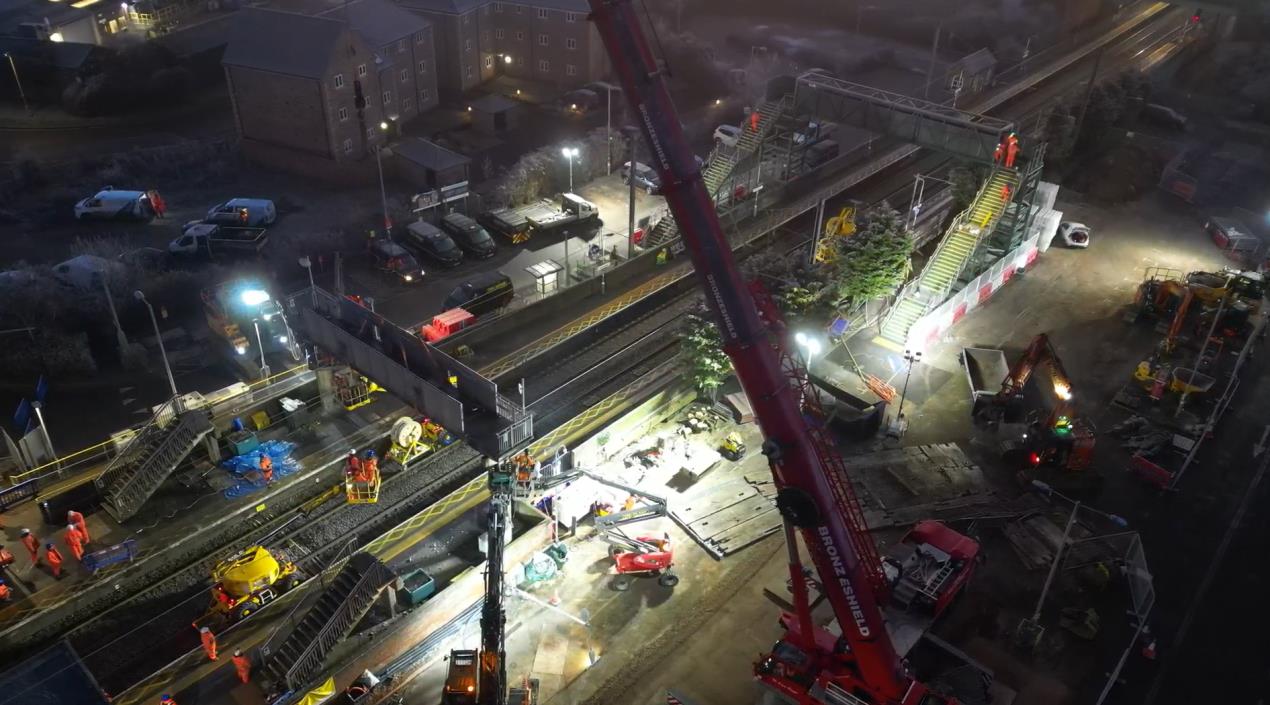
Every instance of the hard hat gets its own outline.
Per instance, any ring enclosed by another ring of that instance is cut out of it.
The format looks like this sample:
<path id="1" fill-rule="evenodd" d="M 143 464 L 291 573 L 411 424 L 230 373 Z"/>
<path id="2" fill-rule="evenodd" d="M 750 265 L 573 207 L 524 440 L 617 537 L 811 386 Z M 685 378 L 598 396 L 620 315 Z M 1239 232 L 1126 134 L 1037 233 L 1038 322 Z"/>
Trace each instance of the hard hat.
<path id="1" fill-rule="evenodd" d="M 48 542 L 45 547 L 48 549 L 54 549 L 54 545 L 52 542 Z"/>
<path id="2" fill-rule="evenodd" d="M 26 536 L 31 534 L 30 530 L 26 528 L 22 528 L 20 531 L 20 535 L 22 536 Z"/>
<path id="3" fill-rule="evenodd" d="M 210 632 L 209 628 L 205 626 L 201 627 L 200 626 L 199 632 L 202 633 L 206 632 Z"/>
<path id="4" fill-rule="evenodd" d="M 77 530 L 77 527 L 73 524 L 68 524 L 67 527 L 68 530 Z"/>
<path id="5" fill-rule="evenodd" d="M 234 652 L 234 656 L 242 656 L 242 654 L 241 650 L 235 650 Z"/>
<path id="6" fill-rule="evenodd" d="M 4 580 L 2 579 L 0 579 L 0 585 L 4 585 L 6 584 Z"/>
<path id="7" fill-rule="evenodd" d="M 372 458 L 376 457 L 375 451 L 372 449 L 368 449 L 365 453 L 365 457 L 368 458 Z"/>
<path id="8" fill-rule="evenodd" d="M 348 454 L 351 456 L 356 456 L 357 452 L 358 451 L 354 448 L 349 450 Z"/>
<path id="9" fill-rule="evenodd" d="M 163 694 L 161 697 L 161 702 L 172 702 L 172 700 L 171 696 L 167 694 Z"/>

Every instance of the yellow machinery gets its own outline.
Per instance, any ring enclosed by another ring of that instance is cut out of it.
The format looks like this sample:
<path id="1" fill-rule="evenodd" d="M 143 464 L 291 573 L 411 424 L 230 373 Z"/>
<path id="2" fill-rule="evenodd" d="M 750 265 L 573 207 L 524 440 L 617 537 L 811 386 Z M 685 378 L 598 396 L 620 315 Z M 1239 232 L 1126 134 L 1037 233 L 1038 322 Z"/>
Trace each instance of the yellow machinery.
<path id="1" fill-rule="evenodd" d="M 213 603 L 207 613 L 194 623 L 195 629 L 220 620 L 236 621 L 244 619 L 266 604 L 299 585 L 306 579 L 292 562 L 275 557 L 268 549 L 257 545 L 249 548 L 232 558 L 221 561 L 211 570 Z"/>
<path id="2" fill-rule="evenodd" d="M 740 460 L 744 455 L 746 451 L 746 447 L 742 438 L 738 433 L 732 432 L 726 436 L 720 448 L 721 455 L 729 460 L 736 461 Z"/>
<path id="3" fill-rule="evenodd" d="M 833 262 L 836 256 L 837 244 L 836 239 L 849 236 L 856 231 L 855 218 L 855 208 L 849 206 L 841 209 L 838 215 L 828 219 L 823 235 L 817 243 L 814 261 L 824 263 Z"/>
<path id="4" fill-rule="evenodd" d="M 423 439 L 429 442 L 434 446 L 446 446 L 451 444 L 454 440 L 453 436 L 443 426 L 425 418 L 420 423 Z"/>
<path id="5" fill-rule="evenodd" d="M 402 417 L 395 422 L 389 434 L 391 445 L 387 458 L 405 468 L 411 462 L 427 454 L 432 450 L 432 446 L 424 440 L 424 432 L 420 423 L 408 417 Z"/>
<path id="6" fill-rule="evenodd" d="M 1228 306 L 1241 302 L 1248 306 L 1252 315 L 1259 314 L 1265 288 L 1260 274 L 1253 272 L 1240 272 L 1232 270 L 1226 270 L 1221 272 L 1211 272 L 1195 271 L 1186 275 L 1186 283 L 1192 290 L 1196 298 L 1209 306 L 1217 306 L 1223 299 Z"/>
<path id="7" fill-rule="evenodd" d="M 373 401 L 373 393 L 385 391 L 380 386 L 353 370 L 346 368 L 333 372 L 333 383 L 337 397 L 346 410 L 352 411 Z"/>

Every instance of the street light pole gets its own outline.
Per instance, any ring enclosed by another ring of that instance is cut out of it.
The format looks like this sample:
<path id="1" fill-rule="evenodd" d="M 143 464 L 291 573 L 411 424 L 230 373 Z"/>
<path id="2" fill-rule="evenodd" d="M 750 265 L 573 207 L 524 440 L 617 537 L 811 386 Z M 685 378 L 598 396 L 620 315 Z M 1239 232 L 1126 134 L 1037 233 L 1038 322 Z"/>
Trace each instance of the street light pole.
<path id="1" fill-rule="evenodd" d="M 922 354 L 919 350 L 915 352 L 905 349 L 904 359 L 908 362 L 908 367 L 903 387 L 901 393 L 900 403 L 897 412 L 897 423 L 902 423 L 903 419 L 903 410 L 908 386 L 914 364 L 920 361 Z"/>
<path id="2" fill-rule="evenodd" d="M 311 288 L 311 302 L 315 310 L 317 307 L 317 297 L 315 280 L 312 270 L 312 261 L 310 257 L 306 255 L 299 258 L 299 264 L 307 270 Z"/>
<path id="3" fill-rule="evenodd" d="M 577 148 L 566 147 L 562 149 L 562 155 L 566 158 L 568 165 L 569 193 L 572 193 L 574 188 L 573 179 L 573 169 L 572 171 L 573 159 L 580 153 Z"/>
<path id="4" fill-rule="evenodd" d="M 42 436 L 44 440 L 49 453 L 53 458 L 55 465 L 58 461 L 57 454 L 52 444 L 50 435 L 49 435 L 46 424 L 41 411 L 43 404 L 39 401 L 32 401 L 31 406 L 35 413 L 40 426 Z"/>
<path id="5" fill-rule="evenodd" d="M 382 166 L 382 160 L 381 156 L 383 145 L 382 143 L 376 146 L 376 161 L 381 198 L 381 204 L 384 222 L 385 234 L 390 237 L 392 228 L 392 222 L 389 215 L 386 197 L 386 190 Z M 386 133 L 389 128 L 389 124 L 385 121 L 381 121 L 380 126 L 382 132 Z"/>
<path id="6" fill-rule="evenodd" d="M 253 318 L 253 324 L 257 339 L 258 346 L 260 354 L 260 361 L 261 375 L 262 379 L 270 377 L 270 370 L 267 364 L 265 356 L 265 351 L 262 340 L 258 318 Z"/>
<path id="7" fill-rule="evenodd" d="M 145 305 L 149 313 L 155 333 L 165 370 L 169 383 L 174 405 L 179 406 L 177 402 L 179 395 L 170 364 L 167 356 L 165 347 L 154 310 L 142 291 L 136 290 L 133 297 Z"/>
<path id="8" fill-rule="evenodd" d="M 11 53 L 5 51 L 4 55 L 8 60 L 24 107 L 24 111 L 30 115 L 31 111 L 26 97 L 14 59 Z"/>

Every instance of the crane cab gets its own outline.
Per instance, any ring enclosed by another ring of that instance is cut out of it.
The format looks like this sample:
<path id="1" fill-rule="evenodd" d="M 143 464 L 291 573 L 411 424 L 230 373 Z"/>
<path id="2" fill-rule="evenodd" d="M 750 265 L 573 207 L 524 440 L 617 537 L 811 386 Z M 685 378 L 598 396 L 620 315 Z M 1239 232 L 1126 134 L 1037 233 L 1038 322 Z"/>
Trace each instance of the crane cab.
<path id="1" fill-rule="evenodd" d="M 884 561 L 884 568 L 892 581 L 891 600 L 904 609 L 923 609 L 935 619 L 943 613 L 967 583 L 977 566 L 980 547 L 976 541 L 935 520 L 923 520 L 914 526 L 891 551 Z"/>
<path id="2" fill-rule="evenodd" d="M 478 652 L 474 650 L 454 650 L 450 653 L 447 675 L 443 692 L 442 705 L 477 705 Z"/>

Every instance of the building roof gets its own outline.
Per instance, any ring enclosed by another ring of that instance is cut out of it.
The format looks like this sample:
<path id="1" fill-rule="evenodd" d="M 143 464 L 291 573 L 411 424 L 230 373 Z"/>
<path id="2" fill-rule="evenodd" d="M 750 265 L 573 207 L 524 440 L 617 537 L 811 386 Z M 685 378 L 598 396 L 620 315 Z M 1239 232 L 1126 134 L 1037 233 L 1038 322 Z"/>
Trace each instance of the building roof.
<path id="1" fill-rule="evenodd" d="M 505 96 L 498 94 L 487 94 L 468 103 L 474 110 L 489 113 L 496 113 L 505 112 L 517 107 L 521 104 Z"/>
<path id="2" fill-rule="evenodd" d="M 11 53 L 19 64 L 29 61 L 35 64 L 46 65 L 65 70 L 79 70 L 99 47 L 92 44 L 68 42 L 56 42 L 18 37 L 0 37 L 0 52 Z"/>
<path id="3" fill-rule="evenodd" d="M 392 150 L 395 154 L 426 169 L 434 171 L 441 171 L 470 163 L 470 159 L 463 155 L 452 151 L 422 138 L 410 138 L 393 145 Z"/>
<path id="4" fill-rule="evenodd" d="M 152 41 L 168 49 L 180 57 L 187 57 L 224 47 L 229 43 L 237 22 L 237 11 L 198 24 L 155 37 Z"/>
<path id="5" fill-rule="evenodd" d="M 587 0 L 528 0 L 523 2 L 504 2 L 504 4 L 523 5 L 536 8 L 541 7 L 549 9 L 587 13 L 589 12 L 589 6 Z"/>
<path id="6" fill-rule="evenodd" d="M 950 70 L 963 70 L 973 75 L 994 67 L 998 63 L 996 58 L 988 48 L 982 48 L 969 54 L 954 62 L 949 66 Z"/>
<path id="7" fill-rule="evenodd" d="M 371 46 L 378 49 L 404 38 L 409 37 L 430 27 L 431 23 L 423 17 L 386 0 L 355 0 L 343 6 L 326 11 L 321 15 L 333 19 L 342 20 L 346 18 L 351 27 L 362 35 Z"/>
<path id="8" fill-rule="evenodd" d="M 28 23 L 42 23 L 46 20 L 55 27 L 73 22 L 86 17 L 91 18 L 95 15 L 87 9 L 74 7 L 67 3 L 56 3 L 45 0 L 0 0 L 0 34 L 16 36 L 19 24 Z"/>
<path id="9" fill-rule="evenodd" d="M 239 12 L 234 23 L 234 34 L 222 60 L 224 64 L 312 78 L 321 78 L 325 76 L 337 44 L 345 29 L 345 23 L 331 19 L 257 8 L 248 8 Z"/>

